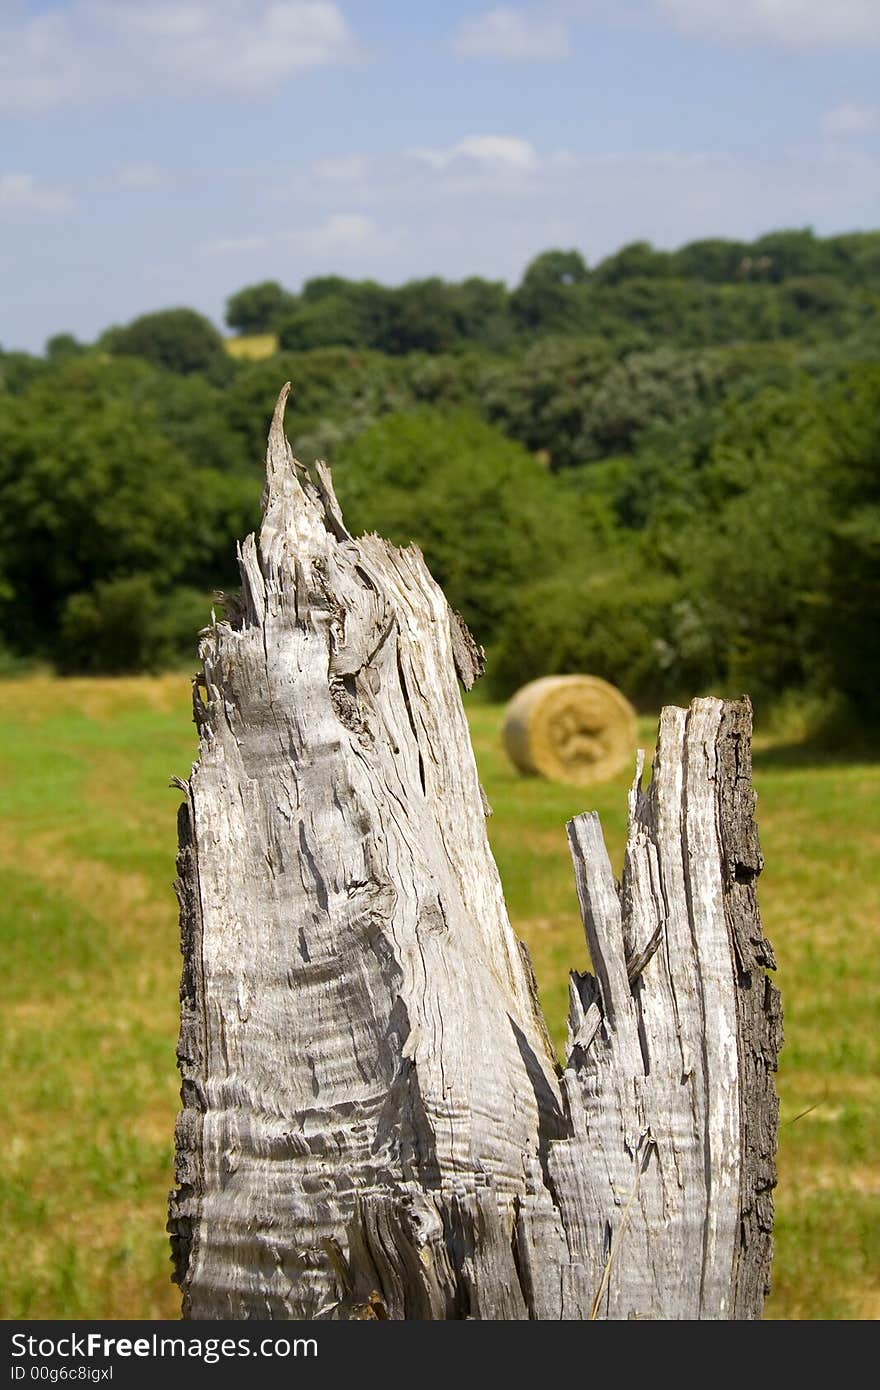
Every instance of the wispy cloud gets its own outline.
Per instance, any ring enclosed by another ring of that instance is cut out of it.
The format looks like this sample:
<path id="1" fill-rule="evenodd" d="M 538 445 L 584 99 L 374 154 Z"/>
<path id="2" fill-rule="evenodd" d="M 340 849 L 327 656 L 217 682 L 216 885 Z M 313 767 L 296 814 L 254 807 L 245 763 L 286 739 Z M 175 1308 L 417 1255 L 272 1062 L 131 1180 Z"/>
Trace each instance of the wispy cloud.
<path id="1" fill-rule="evenodd" d="M 551 154 L 513 136 L 469 136 L 452 145 L 373 157 L 370 178 L 371 202 L 364 209 L 382 219 L 382 230 L 364 240 L 335 245 L 327 235 L 332 217 L 317 218 L 310 238 L 297 234 L 298 263 L 303 274 L 339 268 L 344 255 L 354 276 L 393 274 L 394 281 L 439 271 L 451 277 L 475 273 L 516 280 L 530 257 L 549 246 L 580 246 L 591 260 L 640 237 L 669 247 L 704 236 L 752 237 L 774 226 L 813 225 L 822 230 L 867 224 L 871 192 L 880 183 L 880 160 L 861 147 L 815 143 L 796 149 L 771 151 L 750 160 L 706 150 L 656 150 L 580 154 L 570 149 Z M 397 237 L 395 256 L 388 255 L 389 241 Z"/>
<path id="2" fill-rule="evenodd" d="M 121 166 L 115 171 L 114 181 L 119 187 L 137 190 L 149 190 L 164 186 L 168 181 L 168 177 L 158 165 L 150 162 L 135 162 Z"/>
<path id="3" fill-rule="evenodd" d="M 323 180 L 340 183 L 350 183 L 362 181 L 369 172 L 369 160 L 361 155 L 349 155 L 338 157 L 328 158 L 317 161 L 313 167 L 313 172 L 315 176 Z"/>
<path id="4" fill-rule="evenodd" d="M 0 174 L 0 216 L 60 216 L 72 211 L 75 206 L 75 201 L 70 193 L 60 187 L 44 183 L 28 173 L 11 172 Z"/>
<path id="5" fill-rule="evenodd" d="M 347 207 L 338 200 L 339 185 L 294 179 L 297 188 L 309 187 L 309 199 L 291 196 L 287 213 L 268 234 L 256 224 L 225 228 L 223 237 L 199 248 L 203 254 L 235 256 L 254 278 L 303 276 L 331 272 L 398 280 L 437 272 L 453 276 L 475 273 L 516 278 L 531 255 L 550 246 L 580 246 L 591 260 L 639 237 L 667 247 L 703 236 L 749 237 L 773 227 L 810 224 L 824 231 L 868 224 L 872 191 L 880 182 L 880 161 L 861 144 L 825 140 L 747 160 L 707 150 L 658 150 L 585 153 L 569 149 L 548 152 L 515 135 L 471 134 L 450 145 L 370 154 L 368 187 Z"/>
<path id="6" fill-rule="evenodd" d="M 880 106 L 865 105 L 852 103 L 844 103 L 822 114 L 819 125 L 821 134 L 829 138 L 859 137 L 880 132 Z"/>
<path id="7" fill-rule="evenodd" d="M 649 0 L 657 16 L 684 35 L 728 44 L 761 45 L 786 49 L 829 49 L 880 45 L 880 5 L 876 0 L 721 0 Z"/>
<path id="8" fill-rule="evenodd" d="M 201 242 L 196 248 L 196 254 L 201 255 L 214 256 L 245 255 L 266 249 L 271 243 L 271 239 L 266 234 L 251 234 L 243 236 L 219 238 Z"/>
<path id="9" fill-rule="evenodd" d="M 557 61 L 569 57 L 572 51 L 569 29 L 563 16 L 546 7 L 521 8 L 498 6 L 462 24 L 453 40 L 454 51 L 463 57 L 497 59 L 516 62 Z"/>
<path id="10" fill-rule="evenodd" d="M 119 101 L 159 92 L 181 96 L 217 94 L 250 99 L 278 89 L 294 72 L 351 62 L 359 55 L 358 44 L 336 0 L 167 0 L 73 0 L 69 6 L 29 14 L 22 4 L 5 4 L 0 14 L 0 110 L 14 114 L 31 114 L 78 104 Z"/>
<path id="11" fill-rule="evenodd" d="M 271 233 L 250 233 L 213 239 L 199 243 L 195 249 L 197 256 L 218 256 L 241 257 L 292 246 L 310 253 L 325 250 L 335 254 L 344 252 L 351 248 L 361 248 L 377 239 L 380 231 L 373 219 L 359 213 L 337 212 L 329 215 L 322 222 L 278 229 Z"/>
<path id="12" fill-rule="evenodd" d="M 330 216 L 318 231 L 318 237 L 335 244 L 359 245 L 367 241 L 375 235 L 377 228 L 371 219 L 359 213 L 338 213 Z"/>
<path id="13" fill-rule="evenodd" d="M 488 134 L 482 135 L 468 135 L 453 146 L 445 147 L 417 147 L 410 151 L 411 156 L 439 170 L 444 169 L 463 160 L 486 166 L 524 171 L 534 168 L 537 162 L 533 146 L 527 141 L 518 137 Z"/>
<path id="14" fill-rule="evenodd" d="M 722 45 L 797 50 L 828 50 L 880 46 L 880 0 L 545 0 L 525 6 L 499 5 L 463 22 L 453 39 L 453 48 L 460 56 L 524 62 L 557 61 L 571 56 L 588 23 L 604 27 L 659 26 L 675 29 L 682 36 Z"/>

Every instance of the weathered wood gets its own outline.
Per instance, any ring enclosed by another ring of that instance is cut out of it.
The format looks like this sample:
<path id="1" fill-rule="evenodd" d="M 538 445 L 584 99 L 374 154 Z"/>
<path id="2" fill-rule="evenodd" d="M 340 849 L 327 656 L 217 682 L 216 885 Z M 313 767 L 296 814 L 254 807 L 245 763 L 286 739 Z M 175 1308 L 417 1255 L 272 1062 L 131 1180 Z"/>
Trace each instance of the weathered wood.
<path id="1" fill-rule="evenodd" d="M 663 710 L 651 784 L 633 786 L 623 883 L 617 894 L 596 817 L 579 816 L 568 828 L 595 981 L 574 980 L 569 1063 L 564 1080 L 578 1137 L 552 1147 L 550 1162 L 567 1227 L 585 1212 L 595 1238 L 584 1247 L 587 1287 L 602 1291 L 590 1308 L 593 1316 L 715 1318 L 759 1316 L 769 1271 L 776 1109 L 771 1077 L 780 1040 L 778 995 L 763 974 L 773 957 L 760 927 L 752 884 L 760 863 L 752 815 L 754 795 L 742 776 L 751 728 L 750 706 L 698 699 L 689 710 Z M 739 937 L 749 941 L 750 957 L 734 956 Z M 741 873 L 746 864 L 751 878 L 745 900 Z M 732 759 L 741 774 L 732 795 Z"/>
<path id="2" fill-rule="evenodd" d="M 757 914 L 753 884 L 760 867 L 748 774 L 749 707 L 707 700 L 664 713 L 651 786 L 632 789 L 626 871 L 618 893 L 595 817 L 578 817 L 568 829 L 595 976 L 572 976 L 569 1060 L 560 1069 L 548 1040 L 527 955 L 512 933 L 484 825 L 484 806 L 457 683 L 478 676 L 483 656 L 429 575 L 419 551 L 348 534 L 325 466 L 310 480 L 293 459 L 283 431 L 284 390 L 270 432 L 262 530 L 241 546 L 242 597 L 204 637 L 193 705 L 201 743 L 180 816 L 182 1110 L 176 1132 L 178 1185 L 168 1221 L 185 1316 L 204 1318 L 419 1318 L 758 1317 L 769 1267 L 776 1115 L 771 1075 L 779 1039 L 778 1000 L 763 971 L 773 963 Z"/>

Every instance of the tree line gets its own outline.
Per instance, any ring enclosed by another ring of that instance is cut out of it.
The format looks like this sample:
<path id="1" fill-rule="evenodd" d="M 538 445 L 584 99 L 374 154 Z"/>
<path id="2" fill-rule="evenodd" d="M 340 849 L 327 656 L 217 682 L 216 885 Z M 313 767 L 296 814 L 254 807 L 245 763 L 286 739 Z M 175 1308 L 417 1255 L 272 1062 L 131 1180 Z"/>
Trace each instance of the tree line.
<path id="1" fill-rule="evenodd" d="M 738 339 L 748 340 L 853 331 L 877 314 L 876 290 L 880 281 L 880 234 L 858 233 L 821 240 L 809 230 L 773 232 L 750 243 L 717 239 L 698 240 L 672 252 L 659 251 L 646 242 L 632 243 L 590 269 L 578 250 L 552 250 L 535 257 L 512 292 L 503 283 L 472 277 L 456 284 L 430 277 L 395 288 L 328 275 L 307 281 L 298 295 L 272 280 L 249 286 L 229 298 L 226 315 L 228 326 L 242 334 L 276 333 L 281 349 L 302 350 L 340 344 L 398 355 L 414 351 L 445 352 L 471 346 L 505 353 L 524 340 L 549 333 L 598 336 L 624 350 L 647 349 L 658 338 L 681 347 L 696 347 Z"/>
<path id="2" fill-rule="evenodd" d="M 197 631 L 211 621 L 212 592 L 236 585 L 235 543 L 258 519 L 266 425 L 281 382 L 294 382 L 287 424 L 300 459 L 329 458 L 350 526 L 420 543 L 437 578 L 490 652 L 489 679 L 497 696 L 546 671 L 584 670 L 603 675 L 645 707 L 708 690 L 771 702 L 790 690 L 835 694 L 865 715 L 879 713 L 880 494 L 880 232 L 824 239 L 782 231 L 750 243 L 700 242 L 667 254 L 638 243 L 588 271 L 577 252 L 551 251 L 536 258 L 516 288 L 436 281 L 376 291 L 408 310 L 423 339 L 420 349 L 343 338 L 322 345 L 288 332 L 312 304 L 354 305 L 365 286 L 336 278 L 310 283 L 281 306 L 284 318 L 242 321 L 241 303 L 272 302 L 263 285 L 230 296 L 229 319 L 237 328 L 278 332 L 279 350 L 260 362 L 233 359 L 213 325 L 188 308 L 144 316 L 86 345 L 59 333 L 40 356 L 0 352 L 0 668 L 40 660 L 63 672 L 153 669 L 194 657 Z M 447 312 L 457 293 L 462 332 L 441 350 L 426 347 L 425 284 Z M 664 296 L 675 311 L 636 323 L 634 305 L 660 304 Z M 615 297 L 622 332 L 596 319 L 596 306 Z M 768 297 L 801 305 L 791 322 L 767 314 Z M 479 329 L 476 306 L 495 303 L 497 335 Z"/>

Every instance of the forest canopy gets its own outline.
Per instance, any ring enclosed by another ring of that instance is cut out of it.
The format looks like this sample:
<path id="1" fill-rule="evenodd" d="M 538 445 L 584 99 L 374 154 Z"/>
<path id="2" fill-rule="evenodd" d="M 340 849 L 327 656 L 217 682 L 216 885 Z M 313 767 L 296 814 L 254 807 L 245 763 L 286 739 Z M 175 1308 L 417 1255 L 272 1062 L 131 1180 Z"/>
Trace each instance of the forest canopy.
<path id="1" fill-rule="evenodd" d="M 249 361 L 202 314 L 177 306 L 108 329 L 91 345 L 59 330 L 41 356 L 0 350 L 0 661 L 8 672 L 38 660 L 64 672 L 146 670 L 191 660 L 217 591 L 236 585 L 235 542 L 257 523 L 267 422 L 281 384 L 293 381 L 287 428 L 299 459 L 328 458 L 350 526 L 420 544 L 435 574 L 489 652 L 491 689 L 500 696 L 544 672 L 587 671 L 611 680 L 643 706 L 708 691 L 772 702 L 791 690 L 854 701 L 861 719 L 880 714 L 877 626 L 880 590 L 880 231 L 821 238 L 806 230 L 771 232 L 750 243 L 712 238 L 666 252 L 636 241 L 591 267 L 575 248 L 551 249 L 536 257 L 511 290 L 502 281 L 423 279 L 394 288 L 330 275 L 306 282 L 297 293 L 270 279 L 230 295 L 226 322 L 241 335 L 267 334 L 267 356 Z"/>

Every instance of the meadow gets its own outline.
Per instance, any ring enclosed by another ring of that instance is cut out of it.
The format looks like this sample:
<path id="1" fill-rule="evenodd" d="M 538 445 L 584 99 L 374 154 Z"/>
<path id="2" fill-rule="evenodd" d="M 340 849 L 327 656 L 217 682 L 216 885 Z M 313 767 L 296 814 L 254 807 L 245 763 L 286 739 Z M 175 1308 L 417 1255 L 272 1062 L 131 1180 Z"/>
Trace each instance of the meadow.
<path id="1" fill-rule="evenodd" d="M 263 334 L 244 335 L 224 339 L 224 350 L 235 359 L 250 361 L 260 361 L 270 357 L 278 350 L 277 334 L 269 333 Z"/>
<path id="2" fill-rule="evenodd" d="M 170 775 L 186 776 L 196 751 L 185 675 L 107 679 L 31 677 L 0 683 L 0 966 L 6 1003 L 0 1018 L 3 1172 L 0 1238 L 0 1315 L 4 1318 L 176 1318 L 180 1313 L 164 1228 L 178 1087 L 175 1059 L 179 959 L 174 877 L 178 792 L 168 789 Z M 758 885 L 762 917 L 778 957 L 786 1036 L 778 1077 L 781 1111 L 775 1259 L 766 1316 L 773 1319 L 873 1319 L 880 1316 L 880 1167 L 880 1038 L 876 1024 L 880 999 L 877 908 L 880 770 L 871 758 L 813 746 L 789 730 L 755 738 L 759 830 L 767 867 Z M 471 698 L 468 709 L 481 778 L 495 813 L 488 826 L 515 928 L 532 951 L 546 1015 L 558 1047 L 564 1040 L 568 969 L 588 966 L 563 831 L 566 818 L 583 809 L 598 809 L 616 868 L 623 851 L 628 774 L 588 791 L 520 778 L 499 744 L 503 707 Z M 657 720 L 643 719 L 639 736 L 650 750 Z"/>

